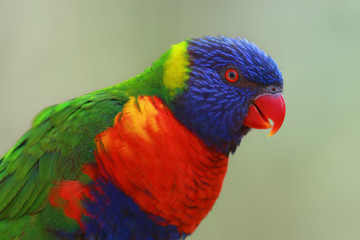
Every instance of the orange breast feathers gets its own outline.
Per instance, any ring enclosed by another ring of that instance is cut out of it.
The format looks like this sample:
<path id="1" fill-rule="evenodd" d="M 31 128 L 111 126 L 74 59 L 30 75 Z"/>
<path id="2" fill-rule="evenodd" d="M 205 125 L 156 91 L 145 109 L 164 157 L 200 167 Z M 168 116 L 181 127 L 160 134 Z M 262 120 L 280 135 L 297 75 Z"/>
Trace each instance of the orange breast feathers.
<path id="1" fill-rule="evenodd" d="M 228 157 L 206 146 L 201 139 L 192 133 L 178 121 L 164 103 L 157 97 L 140 96 L 138 99 L 132 98 L 124 106 L 123 110 L 115 119 L 114 126 L 99 134 L 95 140 L 97 148 L 95 152 L 99 173 L 111 181 L 120 189 L 134 200 L 144 212 L 160 217 L 164 220 L 160 224 L 177 226 L 180 231 L 188 234 L 193 232 L 203 218 L 208 214 L 219 195 L 227 168 Z"/>

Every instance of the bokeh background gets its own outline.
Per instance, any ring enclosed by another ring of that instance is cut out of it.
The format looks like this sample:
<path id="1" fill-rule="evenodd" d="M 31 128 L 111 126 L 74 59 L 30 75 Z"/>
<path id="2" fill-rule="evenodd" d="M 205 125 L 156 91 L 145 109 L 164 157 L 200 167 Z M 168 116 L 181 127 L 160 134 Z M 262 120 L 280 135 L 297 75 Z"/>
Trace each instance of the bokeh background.
<path id="1" fill-rule="evenodd" d="M 247 240 L 360 240 L 360 160 L 359 151 L 360 95 L 360 0 L 306 0 L 299 1 L 279 0 L 256 0 L 252 1 L 226 0 L 154 0 L 150 1 L 124 0 L 95 1 L 91 0 L 58 0 L 8 1 L 0 0 L 0 155 L 4 154 L 29 127 L 32 119 L 40 110 L 48 106 L 125 80 L 143 71 L 173 44 L 187 38 L 211 35 L 241 36 L 256 43 L 276 60 L 284 75 L 284 94 L 287 106 L 287 115 L 282 129 L 273 137 L 267 138 L 267 131 L 253 131 L 245 137 L 238 151 L 232 156 L 222 193 L 213 210 L 189 239 L 194 240 L 242 239 Z"/>

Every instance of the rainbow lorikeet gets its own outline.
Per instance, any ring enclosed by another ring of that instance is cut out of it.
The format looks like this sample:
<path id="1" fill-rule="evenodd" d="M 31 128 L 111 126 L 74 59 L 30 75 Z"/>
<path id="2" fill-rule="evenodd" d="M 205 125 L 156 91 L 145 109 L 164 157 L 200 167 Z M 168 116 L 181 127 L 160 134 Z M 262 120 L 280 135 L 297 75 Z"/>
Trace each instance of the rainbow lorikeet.
<path id="1" fill-rule="evenodd" d="M 176 44 L 149 68 L 134 78 L 111 87 L 91 93 L 45 109 L 35 118 L 31 128 L 18 141 L 13 148 L 0 159 L 0 239 L 182 239 L 191 234 L 212 208 L 220 192 L 227 167 L 229 154 L 235 151 L 242 138 L 251 128 L 266 129 L 272 127 L 270 135 L 274 134 L 281 126 L 285 115 L 285 104 L 281 93 L 283 84 L 282 76 L 275 62 L 255 45 L 244 39 L 218 36 L 191 39 Z"/>

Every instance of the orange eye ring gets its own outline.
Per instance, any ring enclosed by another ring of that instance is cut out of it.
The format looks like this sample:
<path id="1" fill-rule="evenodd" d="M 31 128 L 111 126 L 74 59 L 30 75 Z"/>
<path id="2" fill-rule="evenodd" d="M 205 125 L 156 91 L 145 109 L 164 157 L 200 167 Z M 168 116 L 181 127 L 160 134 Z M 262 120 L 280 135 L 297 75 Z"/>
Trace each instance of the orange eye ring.
<path id="1" fill-rule="evenodd" d="M 225 76 L 226 80 L 230 82 L 230 83 L 234 83 L 238 80 L 239 76 L 238 72 L 234 69 L 229 69 L 225 72 Z"/>

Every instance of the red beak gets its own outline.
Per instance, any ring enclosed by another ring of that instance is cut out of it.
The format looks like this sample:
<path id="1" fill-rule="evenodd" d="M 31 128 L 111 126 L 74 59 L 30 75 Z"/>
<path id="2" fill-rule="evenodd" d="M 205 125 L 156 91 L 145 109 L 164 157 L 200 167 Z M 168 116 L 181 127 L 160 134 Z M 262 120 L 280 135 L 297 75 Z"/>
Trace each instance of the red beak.
<path id="1" fill-rule="evenodd" d="M 272 128 L 268 136 L 274 135 L 280 128 L 284 120 L 285 116 L 285 102 L 282 94 L 278 93 L 279 94 L 267 94 L 261 95 L 254 100 L 253 104 L 250 105 L 248 113 L 243 123 L 247 127 L 258 129 L 265 129 Z M 269 119 L 273 120 L 273 126 L 270 124 Z"/>

